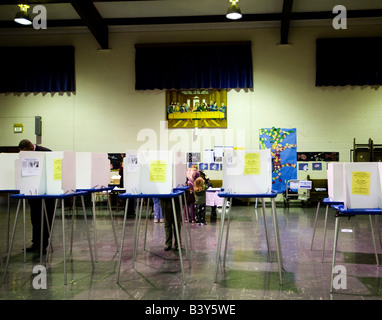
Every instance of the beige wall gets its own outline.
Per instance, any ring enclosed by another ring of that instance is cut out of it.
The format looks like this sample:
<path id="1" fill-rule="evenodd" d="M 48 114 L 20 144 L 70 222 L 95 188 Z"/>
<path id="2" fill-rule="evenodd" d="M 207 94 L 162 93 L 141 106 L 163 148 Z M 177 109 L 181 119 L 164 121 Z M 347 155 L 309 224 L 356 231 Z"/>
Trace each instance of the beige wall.
<path id="1" fill-rule="evenodd" d="M 1 46 L 21 45 L 74 45 L 76 54 L 76 93 L 68 95 L 53 94 L 0 94 L 0 146 L 17 145 L 20 139 L 27 138 L 34 140 L 34 115 L 42 116 L 43 124 L 42 145 L 58 150 L 113 152 L 123 152 L 127 149 L 136 149 L 148 144 L 163 148 L 170 147 L 175 144 L 191 151 L 198 151 L 222 143 L 254 149 L 258 148 L 258 132 L 260 128 L 269 127 L 297 128 L 298 151 L 340 151 L 340 161 L 348 161 L 354 138 L 360 143 L 366 143 L 370 137 L 376 143 L 381 144 L 382 102 L 381 88 L 359 87 L 321 88 L 315 87 L 315 41 L 317 37 L 382 36 L 382 29 L 369 26 L 350 27 L 346 30 L 336 31 L 330 27 L 291 28 L 290 33 L 290 46 L 278 46 L 280 35 L 279 28 L 261 29 L 252 29 L 156 32 L 140 32 L 110 33 L 110 51 L 99 51 L 97 41 L 88 33 L 51 35 L 37 30 L 34 35 L 0 36 Z M 254 83 L 253 91 L 229 90 L 228 95 L 228 129 L 199 129 L 197 137 L 193 129 L 171 130 L 160 129 L 165 119 L 165 93 L 159 90 L 151 91 L 134 91 L 134 43 L 190 41 L 227 41 L 252 40 Z M 24 134 L 13 134 L 13 123 L 24 123 Z M 26 67 L 38 67 L 26 59 Z"/>

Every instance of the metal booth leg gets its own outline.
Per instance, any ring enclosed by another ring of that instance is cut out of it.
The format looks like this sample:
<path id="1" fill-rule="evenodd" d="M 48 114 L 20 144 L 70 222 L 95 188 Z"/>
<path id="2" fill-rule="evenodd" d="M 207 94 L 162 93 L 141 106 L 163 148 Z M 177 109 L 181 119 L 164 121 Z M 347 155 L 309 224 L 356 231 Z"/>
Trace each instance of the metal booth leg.
<path id="1" fill-rule="evenodd" d="M 91 195 L 92 201 L 92 205 L 93 221 L 93 225 L 94 231 L 93 229 L 94 235 L 94 244 L 95 260 L 97 264 L 98 262 L 97 243 L 97 236 L 96 219 L 95 202 L 95 192 L 92 192 Z"/>
<path id="2" fill-rule="evenodd" d="M 133 268 L 135 268 L 135 264 L 137 252 L 138 245 L 139 239 L 139 235 L 141 219 L 141 216 L 143 204 L 143 198 L 139 198 L 137 202 L 136 211 L 135 223 L 134 234 L 134 239 L 133 258 Z"/>
<path id="3" fill-rule="evenodd" d="M 146 250 L 146 246 L 147 234 L 148 221 L 149 215 L 149 208 L 150 198 L 147 198 L 147 201 L 146 216 L 145 233 L 144 240 L 144 250 Z"/>
<path id="4" fill-rule="evenodd" d="M 268 261 L 271 262 L 272 262 L 271 248 L 270 244 L 268 228 L 268 225 L 266 217 L 266 209 L 265 198 L 261 198 L 262 204 L 263 217 L 264 221 L 264 225 L 266 237 L 267 246 L 268 254 Z"/>
<path id="5" fill-rule="evenodd" d="M 180 195 L 179 198 L 179 202 L 180 206 L 181 216 L 182 226 L 185 243 L 185 247 L 187 258 L 189 263 L 189 267 L 191 267 L 190 254 L 188 245 L 188 241 L 186 228 L 185 224 L 183 211 L 182 208 L 183 208 L 182 203 L 182 195 Z M 179 244 L 179 249 L 181 250 L 180 246 Z M 191 236 L 190 234 L 190 238 L 191 240 Z"/>
<path id="6" fill-rule="evenodd" d="M 336 250 L 338 241 L 338 233 L 339 217 L 340 216 L 336 215 L 335 228 L 334 241 L 333 250 L 332 263 L 331 278 L 330 289 L 330 293 L 334 292 L 333 291 L 333 285 L 334 273 L 333 275 L 334 270 L 336 254 Z"/>
<path id="7" fill-rule="evenodd" d="M 21 201 L 25 200 L 23 199 L 19 199 L 18 202 L 14 223 L 13 230 L 12 232 L 10 245 L 8 251 L 6 262 L 4 270 L 3 281 L 3 285 L 5 282 L 6 274 L 7 272 L 10 258 L 14 240 L 16 228 L 19 212 Z M 24 251 L 25 253 L 25 249 L 24 247 Z M 25 245 L 24 246 L 25 248 Z"/>
<path id="8" fill-rule="evenodd" d="M 323 241 L 322 258 L 322 264 L 324 261 L 324 257 L 325 249 L 326 239 L 327 223 L 327 219 L 328 215 L 329 205 L 326 205 L 325 215 L 324 226 L 324 236 Z"/>
<path id="9" fill-rule="evenodd" d="M 175 205 L 174 198 L 171 198 L 172 202 L 173 214 L 174 219 L 175 231 L 179 252 L 179 256 L 182 274 L 183 282 L 184 286 L 186 284 L 184 272 L 183 262 L 181 244 L 179 232 L 178 223 L 176 214 L 176 210 Z M 180 209 L 182 212 L 181 208 Z"/>
<path id="10" fill-rule="evenodd" d="M 216 263 L 214 280 L 215 284 L 217 281 L 217 275 L 219 266 L 221 249 L 223 233 L 224 228 L 225 214 L 226 210 L 227 198 L 224 197 L 222 210 L 220 227 L 219 234 L 217 250 L 216 257 Z"/>
<path id="11" fill-rule="evenodd" d="M 372 220 L 372 216 L 370 215 L 369 214 L 369 218 L 371 230 L 373 243 L 374 250 L 375 254 L 376 262 L 377 266 L 379 266 L 379 262 L 377 249 L 376 244 L 374 232 L 374 229 Z"/>
<path id="12" fill-rule="evenodd" d="M 318 215 L 320 207 L 320 201 L 318 201 L 316 211 L 314 223 L 313 229 L 313 233 L 311 242 L 311 246 L 310 250 L 312 250 L 314 240 L 315 236 L 316 229 L 318 217 Z"/>
<path id="13" fill-rule="evenodd" d="M 116 252 L 118 252 L 118 242 L 115 229 L 114 220 L 112 212 L 110 199 L 109 194 L 109 192 L 107 197 L 108 205 L 111 221 L 112 229 L 114 237 L 116 249 Z"/>
<path id="14" fill-rule="evenodd" d="M 67 283 L 67 278 L 66 259 L 66 235 L 65 224 L 64 205 L 64 199 L 61 199 L 61 210 L 62 228 L 62 233 L 63 241 L 62 239 L 63 249 L 64 268 L 64 285 L 68 284 Z"/>
<path id="15" fill-rule="evenodd" d="M 274 225 L 275 238 L 276 246 L 276 250 L 278 262 L 280 285 L 284 284 L 283 283 L 282 274 L 283 263 L 282 265 L 282 256 L 280 240 L 278 222 L 276 210 L 275 198 L 271 198 L 272 210 L 273 219 Z"/>
<path id="16" fill-rule="evenodd" d="M 225 267 L 226 257 L 227 249 L 228 245 L 229 231 L 230 224 L 231 210 L 230 211 L 228 214 L 227 228 L 226 233 L 225 247 L 224 252 L 223 263 L 223 267 Z M 229 200 L 232 205 L 232 198 L 229 199 L 231 200 Z"/>
<path id="17" fill-rule="evenodd" d="M 94 261 L 92 249 L 91 241 L 88 224 L 86 210 L 84 198 L 84 196 L 81 196 L 81 200 L 84 217 L 85 225 L 86 229 L 87 237 L 89 247 L 90 257 L 92 262 L 92 266 L 94 269 Z M 75 203 L 75 198 L 74 196 L 73 202 Z"/>
<path id="18" fill-rule="evenodd" d="M 117 271 L 117 276 L 116 281 L 117 285 L 119 283 L 119 279 L 121 263 L 123 250 L 124 241 L 125 235 L 126 224 L 128 205 L 129 200 L 128 198 L 126 199 L 124 217 L 123 222 L 123 226 L 121 239 L 121 243 L 119 253 L 119 257 Z"/>
<path id="19" fill-rule="evenodd" d="M 187 201 L 186 194 L 184 191 L 183 195 L 184 199 L 184 205 L 186 212 L 186 216 L 189 217 L 189 213 Z M 190 249 L 191 251 L 192 249 L 191 232 L 191 228 L 189 223 L 187 226 L 189 239 Z M 182 211 L 183 216 L 182 220 L 184 223 L 184 215 Z"/>
<path id="20" fill-rule="evenodd" d="M 26 206 L 25 199 L 22 199 L 23 205 L 23 235 L 24 257 L 24 264 L 26 261 Z"/>

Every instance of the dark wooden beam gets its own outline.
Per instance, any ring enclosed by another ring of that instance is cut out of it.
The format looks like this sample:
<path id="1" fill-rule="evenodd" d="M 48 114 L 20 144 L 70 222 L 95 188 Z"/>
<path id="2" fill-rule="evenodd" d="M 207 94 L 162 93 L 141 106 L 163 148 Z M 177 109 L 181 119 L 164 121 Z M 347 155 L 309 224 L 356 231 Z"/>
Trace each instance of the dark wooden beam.
<path id="1" fill-rule="evenodd" d="M 8 5 L 27 4 L 31 5 L 44 4 L 55 4 L 68 3 L 71 1 L 69 0 L 4 0 L 2 1 L 1 1 L 0 5 Z"/>
<path id="2" fill-rule="evenodd" d="M 293 0 L 283 0 L 283 7 L 281 17 L 281 31 L 280 29 L 281 37 L 280 44 L 288 44 L 288 42 L 289 28 L 292 15 Z"/>
<path id="3" fill-rule="evenodd" d="M 225 15 L 195 16 L 161 17 L 133 18 L 108 18 L 103 19 L 103 23 L 109 26 L 150 25 L 156 24 L 165 25 L 177 24 L 218 23 L 231 23 L 252 22 L 281 21 L 282 18 L 281 13 L 267 13 L 263 14 L 245 14 L 239 21 L 227 21 Z M 336 15 L 329 11 L 324 12 L 295 12 L 291 13 L 291 21 L 306 20 L 331 20 Z M 382 9 L 375 9 L 373 10 L 347 10 L 347 18 L 382 18 Z M 48 20 L 48 27 L 70 27 L 83 26 L 87 25 L 82 19 L 63 19 L 61 20 Z M 29 27 L 16 24 L 14 21 L 0 21 L 0 28 L 11 28 L 24 29 Z M 127 0 L 131 2 L 135 0 Z"/>
<path id="4" fill-rule="evenodd" d="M 91 0 L 71 0 L 70 2 L 81 18 L 82 20 L 87 26 L 100 45 L 102 49 L 108 49 L 108 41 L 109 37 L 107 24 L 104 21 Z"/>

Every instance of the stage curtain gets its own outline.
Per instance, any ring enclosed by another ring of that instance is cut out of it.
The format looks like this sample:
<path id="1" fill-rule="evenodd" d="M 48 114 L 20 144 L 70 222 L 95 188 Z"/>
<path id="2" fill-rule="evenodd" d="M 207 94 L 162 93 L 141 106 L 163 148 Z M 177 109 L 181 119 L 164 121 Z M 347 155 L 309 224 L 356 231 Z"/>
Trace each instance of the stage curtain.
<path id="1" fill-rule="evenodd" d="M 4 93 L 11 92 L 17 93 L 26 92 L 75 92 L 75 58 L 74 47 L 70 46 L 62 46 L 58 47 L 0 47 L 0 66 L 1 70 L 0 83 L 0 92 Z"/>
<path id="2" fill-rule="evenodd" d="M 382 38 L 378 37 L 369 37 L 365 38 L 342 38 L 316 39 L 316 86 L 363 86 L 368 85 L 373 86 L 382 84 Z"/>
<path id="3" fill-rule="evenodd" d="M 251 42 L 212 43 L 181 43 L 159 44 L 136 44 L 135 68 L 136 80 L 135 86 L 136 90 L 169 89 L 198 89 L 202 88 L 209 89 L 248 88 L 253 88 Z"/>

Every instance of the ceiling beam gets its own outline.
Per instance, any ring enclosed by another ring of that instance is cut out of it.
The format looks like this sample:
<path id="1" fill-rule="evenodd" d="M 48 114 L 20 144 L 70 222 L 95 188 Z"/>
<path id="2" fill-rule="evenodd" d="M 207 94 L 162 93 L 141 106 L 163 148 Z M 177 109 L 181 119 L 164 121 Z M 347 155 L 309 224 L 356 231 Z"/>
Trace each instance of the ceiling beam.
<path id="1" fill-rule="evenodd" d="M 283 7 L 281 17 L 281 31 L 280 29 L 281 37 L 280 44 L 288 44 L 288 42 L 289 28 L 292 15 L 293 0 L 283 0 Z"/>
<path id="2" fill-rule="evenodd" d="M 71 0 L 70 2 L 81 18 L 82 20 L 87 26 L 100 45 L 102 49 L 108 49 L 109 36 L 108 31 L 108 26 L 103 20 L 101 16 L 91 0 Z"/>
<path id="3" fill-rule="evenodd" d="M 223 15 L 197 16 L 158 17 L 136 18 L 107 18 L 103 19 L 103 23 L 107 26 L 115 26 L 148 25 L 158 24 L 163 25 L 179 24 L 216 23 L 232 23 L 234 24 L 244 22 L 264 22 L 281 21 L 282 18 L 281 13 L 265 13 L 263 14 L 247 14 L 243 15 L 242 19 L 234 21 L 230 21 Z M 330 11 L 324 11 L 320 12 L 292 12 L 290 21 L 309 20 L 329 20 L 333 19 L 335 15 Z M 347 18 L 382 18 L 382 9 L 374 9 L 372 10 L 347 10 Z M 62 19 L 60 20 L 48 20 L 48 27 L 70 27 L 85 26 L 85 22 L 80 19 Z M 16 28 L 24 29 L 28 27 L 17 24 L 12 21 L 0 21 L 0 28 Z M 131 2 L 135 0 L 127 0 Z"/>

